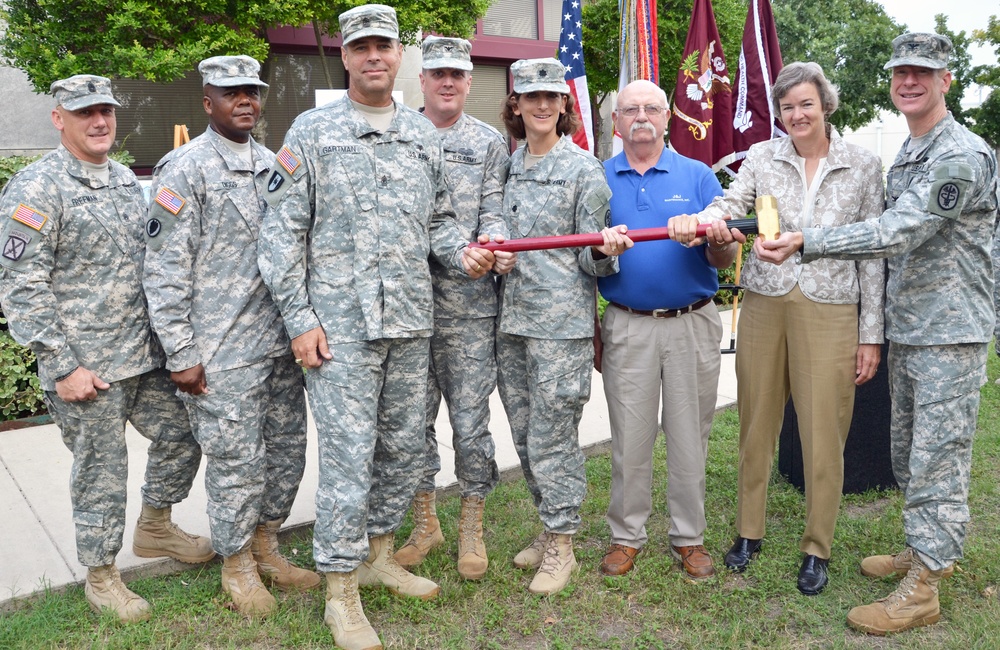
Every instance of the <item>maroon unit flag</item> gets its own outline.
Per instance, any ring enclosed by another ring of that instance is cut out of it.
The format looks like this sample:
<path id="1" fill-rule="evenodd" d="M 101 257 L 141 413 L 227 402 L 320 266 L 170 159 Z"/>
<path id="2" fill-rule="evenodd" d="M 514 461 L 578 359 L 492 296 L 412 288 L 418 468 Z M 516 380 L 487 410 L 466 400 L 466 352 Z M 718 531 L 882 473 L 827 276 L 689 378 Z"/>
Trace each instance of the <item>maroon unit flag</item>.
<path id="1" fill-rule="evenodd" d="M 750 0 L 739 60 L 739 69 L 737 79 L 737 94 L 733 118 L 733 142 L 736 153 L 734 162 L 726 166 L 726 171 L 732 175 L 736 174 L 751 145 L 777 137 L 786 135 L 772 107 L 771 88 L 783 65 L 770 0 Z"/>
<path id="2" fill-rule="evenodd" d="M 732 96 L 729 74 L 716 24 L 711 0 L 694 0 L 690 24 L 681 65 L 678 73 L 669 132 L 670 147 L 682 155 L 704 162 L 715 170 L 733 161 L 732 122 Z"/>

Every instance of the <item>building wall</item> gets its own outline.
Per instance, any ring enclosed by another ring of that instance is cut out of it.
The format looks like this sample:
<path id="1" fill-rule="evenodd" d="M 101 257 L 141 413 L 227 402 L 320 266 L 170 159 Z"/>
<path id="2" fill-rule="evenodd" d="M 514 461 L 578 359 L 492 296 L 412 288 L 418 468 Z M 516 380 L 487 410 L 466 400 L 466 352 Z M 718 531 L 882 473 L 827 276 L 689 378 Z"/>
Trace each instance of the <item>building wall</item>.
<path id="1" fill-rule="evenodd" d="M 25 155 L 34 155 L 46 152 L 59 144 L 59 134 L 51 124 L 50 113 L 55 104 L 51 96 L 36 94 L 24 73 L 18 69 L 0 65 L 0 89 L 2 89 L 4 106 L 12 106 L 12 110 L 4 110 L 5 118 L 4 128 L 0 130 L 0 156 Z"/>

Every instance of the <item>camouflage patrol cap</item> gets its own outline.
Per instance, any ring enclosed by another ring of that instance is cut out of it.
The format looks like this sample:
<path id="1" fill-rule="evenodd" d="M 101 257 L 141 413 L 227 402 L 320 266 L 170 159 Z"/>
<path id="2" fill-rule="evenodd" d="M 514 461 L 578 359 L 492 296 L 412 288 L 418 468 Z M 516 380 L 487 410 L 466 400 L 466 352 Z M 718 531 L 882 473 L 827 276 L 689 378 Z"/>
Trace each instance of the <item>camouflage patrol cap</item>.
<path id="1" fill-rule="evenodd" d="M 566 69 L 557 59 L 551 58 L 519 60 L 510 66 L 514 81 L 513 90 L 520 94 L 538 91 L 550 91 L 569 95 L 570 89 L 564 78 Z"/>
<path id="2" fill-rule="evenodd" d="M 906 33 L 894 39 L 892 43 L 893 49 L 893 57 L 885 64 L 884 69 L 890 69 L 895 67 L 908 65 L 933 69 L 942 69 L 947 68 L 950 56 L 953 49 L 952 43 L 948 37 L 934 33 Z"/>
<path id="3" fill-rule="evenodd" d="M 238 55 L 234 56 L 217 56 L 205 59 L 199 63 L 198 68 L 203 80 L 203 85 L 212 85 L 217 87 L 256 86 L 265 88 L 269 86 L 259 79 L 260 63 L 253 58 L 245 55 Z"/>
<path id="4" fill-rule="evenodd" d="M 378 36 L 398 40 L 398 26 L 396 12 L 392 7 L 379 4 L 369 4 L 353 8 L 339 15 L 339 20 L 344 45 L 361 38 L 372 36 Z"/>
<path id="5" fill-rule="evenodd" d="M 50 87 L 50 91 L 55 97 L 57 103 L 65 109 L 72 111 L 99 104 L 108 104 L 120 107 L 120 103 L 113 98 L 110 79 L 101 76 L 82 74 L 53 82 Z"/>
<path id="6" fill-rule="evenodd" d="M 422 43 L 422 53 L 423 59 L 422 68 L 427 70 L 442 68 L 447 68 L 470 71 L 474 68 L 471 59 L 471 43 L 465 39 L 428 36 Z"/>

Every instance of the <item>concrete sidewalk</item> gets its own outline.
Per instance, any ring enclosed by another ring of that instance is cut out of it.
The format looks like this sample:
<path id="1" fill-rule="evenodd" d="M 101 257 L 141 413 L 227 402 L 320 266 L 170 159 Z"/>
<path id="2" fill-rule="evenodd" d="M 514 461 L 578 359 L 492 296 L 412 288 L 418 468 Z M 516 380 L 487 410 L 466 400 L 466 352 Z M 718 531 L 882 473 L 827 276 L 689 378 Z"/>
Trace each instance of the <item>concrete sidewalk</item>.
<path id="1" fill-rule="evenodd" d="M 12 599 L 24 597 L 48 588 L 55 589 L 83 581 L 87 570 L 77 562 L 68 481 L 73 457 L 62 441 L 57 427 L 51 424 L 0 433 L 0 552 L 0 607 Z M 127 520 L 122 550 L 116 562 L 126 577 L 175 571 L 188 566 L 169 560 L 149 560 L 136 557 L 131 551 L 133 529 L 140 510 L 140 494 L 148 442 L 129 426 L 126 434 L 129 456 Z M 310 417 L 306 471 L 286 527 L 310 525 L 315 519 L 314 497 L 318 480 L 315 425 Z M 601 376 L 595 372 L 590 401 L 585 408 L 579 432 L 580 443 L 584 448 L 610 440 L 608 418 Z M 189 497 L 173 509 L 174 521 L 189 532 L 209 537 L 203 466 Z M 491 399 L 491 427 L 496 445 L 496 459 L 501 471 L 520 466 L 511 440 L 509 426 L 498 396 L 495 392 Z M 442 408 L 437 423 L 442 465 L 436 484 L 441 488 L 455 485 L 454 456 L 446 408 Z M 723 355 L 717 406 L 722 407 L 736 403 L 735 355 Z M 729 348 L 731 312 L 722 312 L 724 331 L 722 347 Z"/>

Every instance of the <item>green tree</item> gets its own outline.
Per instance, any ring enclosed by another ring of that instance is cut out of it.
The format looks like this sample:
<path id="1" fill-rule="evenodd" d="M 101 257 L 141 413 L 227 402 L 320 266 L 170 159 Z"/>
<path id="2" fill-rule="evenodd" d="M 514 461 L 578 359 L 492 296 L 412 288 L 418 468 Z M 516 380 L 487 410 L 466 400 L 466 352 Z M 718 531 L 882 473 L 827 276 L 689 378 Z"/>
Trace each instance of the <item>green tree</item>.
<path id="1" fill-rule="evenodd" d="M 831 117 L 831 123 L 841 131 L 866 125 L 876 118 L 881 110 L 893 108 L 889 92 L 889 74 L 882 68 L 892 55 L 891 41 L 905 30 L 887 15 L 880 4 L 872 0 L 829 0 L 823 3 L 803 2 L 796 0 L 772 0 L 777 32 L 784 62 L 811 61 L 820 64 L 830 81 L 839 87 L 841 108 Z"/>
<path id="2" fill-rule="evenodd" d="M 972 123 L 970 128 L 982 137 L 994 148 L 1000 148 L 1000 21 L 995 14 L 989 17 L 986 29 L 973 30 L 973 40 L 978 43 L 992 45 L 997 58 L 998 64 L 976 66 L 973 70 L 973 78 L 976 83 L 992 90 L 981 105 L 968 111 Z"/>
<path id="3" fill-rule="evenodd" d="M 964 30 L 957 33 L 950 30 L 947 25 L 947 16 L 938 13 L 935 17 L 935 32 L 947 36 L 952 42 L 954 48 L 948 66 L 953 76 L 952 85 L 945 97 L 947 107 L 957 121 L 966 126 L 971 126 L 973 121 L 970 111 L 964 109 L 961 102 L 967 90 L 975 81 L 975 72 L 971 63 L 971 55 L 968 48 L 972 43 L 972 38 Z"/>
<path id="4" fill-rule="evenodd" d="M 27 73 L 36 90 L 45 93 L 53 80 L 83 72 L 97 72 L 110 76 L 165 82 L 177 79 L 194 68 L 199 60 L 217 54 L 243 53 L 265 61 L 269 52 L 266 29 L 280 25 L 306 25 L 315 22 L 332 34 L 339 31 L 337 15 L 350 7 L 365 4 L 364 0 L 336 0 L 327 3 L 314 0 L 174 0 L 170 2 L 93 0 L 85 3 L 74 0 L 6 0 L 7 30 L 0 42 L 0 55 Z M 434 0 L 426 2 L 400 2 L 397 7 L 403 41 L 413 42 L 421 29 L 451 35 L 470 35 L 478 18 L 485 14 L 491 0 Z"/>

